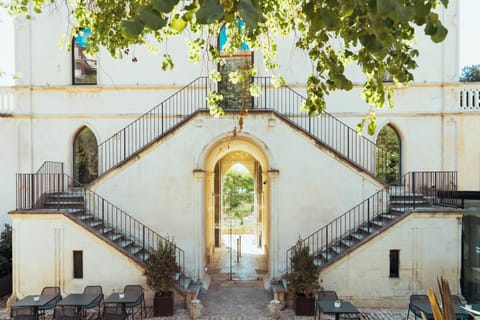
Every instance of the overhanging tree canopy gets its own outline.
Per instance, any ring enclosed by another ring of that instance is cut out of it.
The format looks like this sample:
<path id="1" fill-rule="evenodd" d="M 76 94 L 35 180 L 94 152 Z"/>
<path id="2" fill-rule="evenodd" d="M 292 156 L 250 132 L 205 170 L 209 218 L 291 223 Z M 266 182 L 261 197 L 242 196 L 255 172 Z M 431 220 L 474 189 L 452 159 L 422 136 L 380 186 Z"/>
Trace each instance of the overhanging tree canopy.
<path id="1" fill-rule="evenodd" d="M 185 0 L 70 0 L 13 0 L 8 4 L 12 13 L 30 15 L 31 9 L 38 13 L 48 2 L 63 1 L 70 7 L 76 24 L 73 28 L 74 32 L 87 25 L 92 32 L 87 49 L 94 52 L 102 45 L 114 56 L 123 56 L 127 48 L 135 44 L 147 45 L 147 37 L 152 35 L 161 42 L 190 30 L 188 44 L 191 61 L 202 60 L 202 52 L 208 52 L 209 59 L 219 63 L 221 59 L 215 40 L 222 25 L 227 22 L 229 40 L 222 51 L 232 55 L 242 43 L 247 43 L 250 48 L 262 50 L 266 69 L 277 69 L 278 65 L 275 59 L 277 47 L 274 38 L 296 32 L 297 38 L 296 46 L 307 52 L 314 65 L 314 70 L 307 80 L 307 98 L 304 108 L 313 115 L 325 109 L 325 96 L 337 89 L 348 90 L 352 89 L 352 81 L 345 76 L 345 66 L 350 63 L 357 63 L 365 75 L 363 94 L 367 103 L 380 107 L 393 104 L 391 100 L 392 90 L 383 84 L 384 75 L 388 73 L 392 76 L 395 84 L 406 84 L 413 80 L 412 70 L 416 67 L 415 59 L 419 52 L 411 45 L 415 35 L 415 26 L 420 26 L 433 42 L 442 42 L 448 33 L 439 19 L 438 8 L 448 6 L 448 0 Z M 163 69 L 173 68 L 173 59 L 168 53 L 164 53 Z M 245 22 L 244 28 L 238 29 L 237 17 Z M 234 81 L 241 81 L 243 77 L 236 74 Z M 212 73 L 212 78 L 218 80 L 219 74 Z M 276 82 L 280 83 L 284 80 L 279 77 Z M 251 76 L 255 70 L 249 70 Z M 255 94 L 255 88 L 249 88 Z M 212 96 L 210 101 L 217 100 Z M 369 126 L 370 131 L 375 127 Z"/>

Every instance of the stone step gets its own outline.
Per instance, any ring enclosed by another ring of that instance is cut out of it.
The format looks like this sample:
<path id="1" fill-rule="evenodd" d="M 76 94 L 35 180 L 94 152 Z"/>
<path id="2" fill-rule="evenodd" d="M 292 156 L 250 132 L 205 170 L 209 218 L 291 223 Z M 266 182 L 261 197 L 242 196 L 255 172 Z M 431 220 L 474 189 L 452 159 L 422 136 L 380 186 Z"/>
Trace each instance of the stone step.
<path id="1" fill-rule="evenodd" d="M 122 240 L 118 242 L 117 242 L 122 248 L 126 248 L 134 244 L 134 241 L 133 241 L 129 239 L 124 239 Z"/>
<path id="2" fill-rule="evenodd" d="M 349 239 L 342 239 L 341 241 L 344 246 L 348 247 L 348 248 L 353 246 L 357 243 L 359 242 L 357 241 L 356 241 Z"/>

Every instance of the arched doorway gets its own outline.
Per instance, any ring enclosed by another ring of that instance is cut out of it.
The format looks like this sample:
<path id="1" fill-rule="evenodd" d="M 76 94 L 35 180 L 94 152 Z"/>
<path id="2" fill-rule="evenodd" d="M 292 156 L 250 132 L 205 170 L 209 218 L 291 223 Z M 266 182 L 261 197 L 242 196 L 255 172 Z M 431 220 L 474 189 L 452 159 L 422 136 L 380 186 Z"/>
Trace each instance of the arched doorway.
<path id="1" fill-rule="evenodd" d="M 96 137 L 88 127 L 84 127 L 79 130 L 75 136 L 73 144 L 73 175 L 75 180 L 82 185 L 88 184 L 97 178 L 98 174 L 98 146 Z"/>
<path id="2" fill-rule="evenodd" d="M 376 144 L 387 152 L 387 157 L 379 157 L 377 164 L 377 176 L 390 185 L 397 185 L 401 183 L 401 141 L 398 132 L 390 124 L 386 124 L 379 132 L 377 137 Z"/>
<path id="3" fill-rule="evenodd" d="M 269 267 L 268 250 L 269 236 L 268 213 L 268 187 L 265 183 L 267 166 L 265 154 L 259 154 L 259 148 L 238 136 L 228 141 L 223 141 L 211 149 L 207 161 L 205 186 L 206 208 L 205 232 L 206 258 L 206 270 L 213 282 L 227 280 L 261 280 L 268 273 Z"/>

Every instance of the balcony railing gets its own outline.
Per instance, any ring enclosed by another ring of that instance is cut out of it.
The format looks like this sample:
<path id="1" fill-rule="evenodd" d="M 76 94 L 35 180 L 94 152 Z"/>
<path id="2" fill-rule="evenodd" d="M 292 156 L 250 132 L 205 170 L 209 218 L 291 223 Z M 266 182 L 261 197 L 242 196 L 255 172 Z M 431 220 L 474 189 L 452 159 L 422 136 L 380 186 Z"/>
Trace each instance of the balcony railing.
<path id="1" fill-rule="evenodd" d="M 460 87 L 459 92 L 459 108 L 463 111 L 480 111 L 480 86 L 471 85 L 468 85 Z"/>
<path id="2" fill-rule="evenodd" d="M 14 113 L 16 106 L 16 98 L 15 89 L 11 87 L 0 87 L 0 115 L 11 115 Z"/>

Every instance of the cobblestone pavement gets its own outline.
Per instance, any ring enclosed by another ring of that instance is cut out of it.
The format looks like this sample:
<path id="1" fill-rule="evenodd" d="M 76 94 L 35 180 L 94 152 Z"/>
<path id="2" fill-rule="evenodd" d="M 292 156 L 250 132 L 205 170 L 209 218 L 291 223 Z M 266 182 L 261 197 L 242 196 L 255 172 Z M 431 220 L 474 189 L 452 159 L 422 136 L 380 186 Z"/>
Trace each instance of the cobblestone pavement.
<path id="1" fill-rule="evenodd" d="M 268 305 L 271 299 L 271 294 L 262 289 L 257 287 L 212 287 L 207 291 L 200 294 L 199 298 L 203 306 L 202 315 L 201 320 L 257 320 L 270 319 Z M 361 320 L 406 320 L 406 310 L 388 309 L 359 309 L 362 313 L 359 318 Z M 188 310 L 181 308 L 176 308 L 174 316 L 170 317 L 153 318 L 151 307 L 147 312 L 147 319 L 184 320 L 190 319 L 190 314 Z M 295 316 L 292 309 L 287 308 L 281 311 L 280 316 L 281 320 L 310 320 L 314 317 L 303 317 Z M 0 320 L 10 319 L 9 314 L 5 308 L 7 296 L 0 299 Z M 321 319 L 328 320 L 333 320 L 334 317 L 322 314 Z M 90 314 L 87 320 L 92 320 L 97 317 L 93 314 Z M 47 320 L 51 320 L 51 314 L 47 314 Z M 139 320 L 138 316 L 135 320 Z"/>

